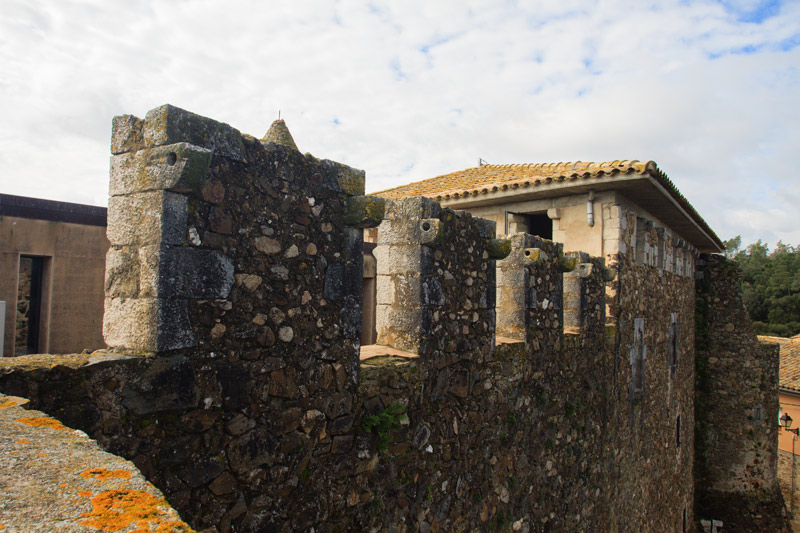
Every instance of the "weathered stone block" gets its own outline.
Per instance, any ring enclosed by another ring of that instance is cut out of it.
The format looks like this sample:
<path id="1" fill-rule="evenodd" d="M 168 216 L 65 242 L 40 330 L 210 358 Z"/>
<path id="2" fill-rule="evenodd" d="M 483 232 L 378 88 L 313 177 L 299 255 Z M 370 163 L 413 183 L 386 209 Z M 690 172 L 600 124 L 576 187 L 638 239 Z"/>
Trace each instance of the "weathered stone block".
<path id="1" fill-rule="evenodd" d="M 377 343 L 392 346 L 415 353 L 419 350 L 419 335 L 421 316 L 420 308 L 412 309 L 403 309 L 386 305 L 378 304 L 376 308 L 376 324 L 378 324 Z"/>
<path id="2" fill-rule="evenodd" d="M 124 348 L 138 352 L 159 352 L 193 346 L 197 343 L 189 322 L 186 300 L 168 300 L 153 298 L 106 298 L 103 328 L 103 334 L 106 344 L 111 347 Z"/>
<path id="3" fill-rule="evenodd" d="M 409 245 L 382 245 L 375 248 L 373 254 L 381 268 L 381 273 L 393 273 L 420 272 L 421 265 L 420 262 L 421 258 L 420 247 L 417 245 L 407 244 Z"/>
<path id="4" fill-rule="evenodd" d="M 437 218 L 440 216 L 442 209 L 440 204 L 431 199 L 419 196 L 408 198 L 387 200 L 385 219 L 400 221 L 414 219 L 428 219 Z"/>
<path id="5" fill-rule="evenodd" d="M 332 190 L 345 193 L 352 196 L 363 195 L 365 191 L 365 171 L 353 168 L 343 164 L 329 160 L 319 161 L 326 173 L 326 185 Z"/>
<path id="6" fill-rule="evenodd" d="M 444 229 L 440 220 L 435 218 L 429 218 L 420 220 L 418 229 L 419 235 L 419 242 L 423 244 L 434 244 L 440 242 Z"/>
<path id="7" fill-rule="evenodd" d="M 391 278 L 390 283 L 394 290 L 394 295 L 393 299 L 396 306 L 409 308 L 419 306 L 421 302 L 421 277 L 419 273 L 415 272 L 408 272 L 401 274 L 394 274 Z"/>
<path id="8" fill-rule="evenodd" d="M 143 135 L 146 146 L 159 146 L 184 142 L 208 149 L 216 154 L 239 161 L 245 161 L 245 151 L 241 133 L 231 126 L 184 110 L 170 105 L 165 105 L 149 111 L 145 117 Z"/>
<path id="9" fill-rule="evenodd" d="M 507 257 L 511 252 L 512 248 L 510 239 L 490 239 L 487 243 L 487 251 L 491 259 L 499 260 Z"/>
<path id="10" fill-rule="evenodd" d="M 109 198 L 107 237 L 112 245 L 182 244 L 187 238 L 187 198 L 183 195 L 162 191 L 153 191 Z"/>
<path id="11" fill-rule="evenodd" d="M 200 193 L 208 175 L 212 154 L 210 150 L 186 143 L 169 145 L 151 148 L 135 152 L 112 156 L 110 175 L 110 195 L 113 196 L 155 190 L 169 190 L 173 192 L 188 193 L 193 192 Z"/>
<path id="12" fill-rule="evenodd" d="M 376 285 L 376 302 L 379 304 L 390 305 L 394 304 L 395 298 L 394 299 L 395 293 L 394 286 L 391 280 L 391 276 L 380 275 L 376 277 L 377 282 Z"/>
<path id="13" fill-rule="evenodd" d="M 168 356 L 150 360 L 147 365 L 143 365 L 142 369 L 134 381 L 128 383 L 121 391 L 122 399 L 121 403 L 132 412 L 140 415 L 180 409 L 189 409 L 197 404 L 197 394 L 194 368 L 190 360 L 184 356 Z"/>
<path id="14" fill-rule="evenodd" d="M 227 298 L 234 283 L 234 267 L 232 259 L 217 251 L 184 247 L 164 246 L 158 249 L 159 256 L 157 294 L 158 298 Z"/>
<path id="15" fill-rule="evenodd" d="M 144 121 L 141 119 L 132 115 L 115 116 L 112 120 L 112 127 L 111 150 L 112 154 L 117 154 L 139 150 L 144 147 L 143 130 Z"/>
<path id="16" fill-rule="evenodd" d="M 137 250 L 126 246 L 121 247 L 110 247 L 106 255 L 105 286 L 105 293 L 106 297 L 117 297 L 132 298 L 139 296 L 139 279 L 140 275 L 139 264 L 139 255 Z"/>
<path id="17" fill-rule="evenodd" d="M 349 226 L 359 228 L 366 228 L 377 227 L 383 219 L 385 210 L 385 199 L 374 196 L 353 196 L 347 198 L 345 204 L 345 211 L 343 217 L 344 222 Z"/>
<path id="18" fill-rule="evenodd" d="M 326 270 L 323 293 L 323 297 L 332 301 L 338 301 L 343 299 L 345 294 L 345 267 L 341 264 L 336 263 L 328 265 Z"/>
<path id="19" fill-rule="evenodd" d="M 104 340 L 109 347 L 118 348 L 127 348 L 134 351 L 155 352 L 157 344 L 156 340 L 157 304 L 156 298 L 110 298 L 106 297 L 103 327 Z"/>
<path id="20" fill-rule="evenodd" d="M 480 236 L 486 239 L 494 239 L 496 235 L 496 221 L 475 216 L 473 220 L 478 230 Z"/>
<path id="21" fill-rule="evenodd" d="M 264 464 L 270 463 L 276 448 L 275 438 L 264 428 L 251 430 L 228 445 L 226 451 L 229 462 L 234 471 L 239 472 L 245 471 Z"/>
<path id="22" fill-rule="evenodd" d="M 445 302 L 444 294 L 441 283 L 438 277 L 429 276 L 425 276 L 421 278 L 420 289 L 420 303 L 423 305 L 431 305 L 442 306 Z"/>

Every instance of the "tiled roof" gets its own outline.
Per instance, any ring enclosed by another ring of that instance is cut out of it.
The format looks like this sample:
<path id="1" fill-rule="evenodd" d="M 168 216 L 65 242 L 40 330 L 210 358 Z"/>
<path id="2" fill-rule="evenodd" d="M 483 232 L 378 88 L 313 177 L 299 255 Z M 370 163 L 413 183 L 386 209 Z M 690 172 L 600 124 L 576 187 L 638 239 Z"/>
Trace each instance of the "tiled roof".
<path id="1" fill-rule="evenodd" d="M 776 343 L 782 346 L 783 345 L 791 342 L 795 338 L 800 338 L 800 337 L 795 337 L 791 338 L 761 335 L 758 335 L 758 339 L 763 342 Z"/>
<path id="2" fill-rule="evenodd" d="M 637 175 L 653 177 L 705 232 L 718 241 L 718 237 L 662 170 L 660 170 L 654 161 L 618 160 L 606 162 L 571 162 L 536 164 L 481 165 L 382 191 L 373 194 L 386 198 L 398 198 L 414 196 L 425 196 L 441 202 L 509 191 L 532 192 L 537 187 L 553 183 L 584 185 L 590 180 L 611 179 L 618 176 Z"/>
<path id="3" fill-rule="evenodd" d="M 378 192 L 373 194 L 388 198 L 397 198 L 413 196 L 426 196 L 440 201 L 449 199 L 530 187 L 553 182 L 573 181 L 621 174 L 644 173 L 651 167 L 660 173 L 653 161 L 643 162 L 635 160 L 626 160 L 599 163 L 581 162 L 530 164 L 483 165 L 439 176 Z"/>
<path id="4" fill-rule="evenodd" d="M 765 340 L 769 342 L 777 342 L 780 346 L 780 375 L 779 384 L 780 388 L 800 392 L 800 336 L 796 336 L 791 338 L 782 338 L 759 336 L 759 340 Z"/>

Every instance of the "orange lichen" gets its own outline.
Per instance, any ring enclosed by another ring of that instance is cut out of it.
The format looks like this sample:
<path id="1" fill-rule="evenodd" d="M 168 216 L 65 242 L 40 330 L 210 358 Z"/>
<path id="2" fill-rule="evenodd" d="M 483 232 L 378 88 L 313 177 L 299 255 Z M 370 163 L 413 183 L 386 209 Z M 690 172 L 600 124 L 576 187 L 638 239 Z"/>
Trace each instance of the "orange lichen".
<path id="1" fill-rule="evenodd" d="M 184 522 L 178 520 L 174 520 L 169 522 L 165 522 L 159 525 L 156 529 L 155 533 L 179 533 L 189 531 L 191 531 Z"/>
<path id="2" fill-rule="evenodd" d="M 94 494 L 90 491 L 83 491 L 79 492 L 79 495 L 83 497 L 92 497 L 93 495 Z"/>
<path id="3" fill-rule="evenodd" d="M 155 526 L 157 531 L 165 533 L 183 531 L 189 531 L 188 526 L 184 523 L 174 519 L 168 511 L 169 507 L 164 499 L 144 491 L 115 489 L 102 492 L 91 499 L 93 510 L 82 515 L 86 519 L 80 520 L 82 524 L 96 528 L 104 532 L 116 532 L 133 525 L 138 526 L 136 532 L 145 533 L 152 531 L 151 526 Z"/>
<path id="4" fill-rule="evenodd" d="M 19 440 L 15 442 L 18 444 L 30 444 L 30 441 L 23 439 L 19 439 Z"/>
<path id="5" fill-rule="evenodd" d="M 99 480 L 118 479 L 130 479 L 132 475 L 129 470 L 120 469 L 111 471 L 103 468 L 95 468 L 81 473 L 80 476 L 84 478 L 90 478 Z"/>
<path id="6" fill-rule="evenodd" d="M 8 399 L 0 403 L 0 408 L 8 408 L 13 407 L 18 405 L 17 403 L 12 400 Z"/>
<path id="7" fill-rule="evenodd" d="M 17 422 L 33 427 L 44 427 L 57 430 L 70 430 L 68 428 L 55 419 L 48 417 L 30 417 L 26 418 L 16 419 Z"/>

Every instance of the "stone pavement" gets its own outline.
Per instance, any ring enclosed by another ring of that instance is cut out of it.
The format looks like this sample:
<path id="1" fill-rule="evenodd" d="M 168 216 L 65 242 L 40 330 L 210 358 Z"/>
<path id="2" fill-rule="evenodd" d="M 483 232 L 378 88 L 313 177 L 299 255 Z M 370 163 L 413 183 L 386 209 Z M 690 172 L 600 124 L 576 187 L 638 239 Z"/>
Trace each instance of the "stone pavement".
<path id="1" fill-rule="evenodd" d="M 105 452 L 83 432 L 65 427 L 58 421 L 38 411 L 25 409 L 26 399 L 0 394 L 0 533 L 131 531 L 173 533 L 192 531 L 166 501 L 160 491 L 151 485 L 131 462 Z"/>

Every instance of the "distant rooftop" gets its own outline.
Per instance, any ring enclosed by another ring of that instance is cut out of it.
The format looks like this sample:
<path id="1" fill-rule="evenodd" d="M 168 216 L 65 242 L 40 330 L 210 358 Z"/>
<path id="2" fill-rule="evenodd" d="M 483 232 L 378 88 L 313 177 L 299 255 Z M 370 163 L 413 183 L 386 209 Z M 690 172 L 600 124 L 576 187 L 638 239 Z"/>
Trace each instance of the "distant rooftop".
<path id="1" fill-rule="evenodd" d="M 4 194 L 0 194 L 0 216 L 8 216 L 32 219 L 64 222 L 87 225 L 100 226 L 107 226 L 107 209 L 103 207 L 41 199 Z"/>
<path id="2" fill-rule="evenodd" d="M 667 224 L 702 251 L 719 252 L 724 248 L 720 239 L 654 161 L 619 160 L 607 162 L 571 162 L 536 164 L 481 165 L 374 193 L 384 198 L 397 198 L 413 196 L 426 196 L 456 208 L 463 208 L 507 202 L 564 195 L 569 188 L 569 194 L 584 193 L 590 191 L 619 190 Z"/>
<path id="3" fill-rule="evenodd" d="M 779 387 L 786 390 L 800 393 L 800 334 L 791 338 L 786 338 L 763 336 L 759 336 L 759 340 L 780 344 L 780 370 Z"/>

